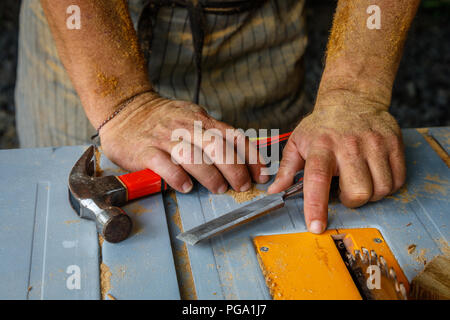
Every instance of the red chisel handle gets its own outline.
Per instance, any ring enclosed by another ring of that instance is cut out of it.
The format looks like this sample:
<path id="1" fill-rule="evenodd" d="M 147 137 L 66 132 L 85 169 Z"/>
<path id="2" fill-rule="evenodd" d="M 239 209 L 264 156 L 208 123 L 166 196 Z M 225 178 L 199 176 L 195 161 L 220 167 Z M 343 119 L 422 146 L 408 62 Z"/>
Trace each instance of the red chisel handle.
<path id="1" fill-rule="evenodd" d="M 157 174 L 149 169 L 139 171 L 123 175 L 117 177 L 124 185 L 127 189 L 128 196 L 128 200 L 132 200 L 138 198 L 148 195 L 160 192 L 167 189 L 167 185 L 163 179 Z"/>

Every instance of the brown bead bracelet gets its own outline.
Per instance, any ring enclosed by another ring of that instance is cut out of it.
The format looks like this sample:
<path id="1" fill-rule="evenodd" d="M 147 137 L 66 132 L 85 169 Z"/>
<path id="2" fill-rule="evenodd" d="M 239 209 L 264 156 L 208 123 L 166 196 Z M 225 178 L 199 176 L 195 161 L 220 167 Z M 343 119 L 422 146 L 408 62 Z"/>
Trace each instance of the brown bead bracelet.
<path id="1" fill-rule="evenodd" d="M 101 123 L 98 127 L 96 131 L 96 134 L 91 137 L 92 141 L 93 140 L 99 136 L 100 129 L 116 116 L 126 107 L 132 102 L 139 96 L 146 93 L 151 93 L 155 91 L 153 90 L 147 90 L 149 91 L 142 92 L 135 95 L 126 100 L 118 105 L 117 109 Z"/>

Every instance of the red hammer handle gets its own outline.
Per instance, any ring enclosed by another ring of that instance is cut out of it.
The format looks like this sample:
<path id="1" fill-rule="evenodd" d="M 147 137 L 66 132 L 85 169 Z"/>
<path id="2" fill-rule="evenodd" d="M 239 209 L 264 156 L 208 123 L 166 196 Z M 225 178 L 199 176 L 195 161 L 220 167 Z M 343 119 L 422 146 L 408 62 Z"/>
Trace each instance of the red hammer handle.
<path id="1" fill-rule="evenodd" d="M 123 175 L 116 177 L 126 186 L 128 195 L 128 200 L 132 200 L 138 198 L 148 195 L 160 192 L 167 189 L 167 185 L 163 179 L 157 174 L 149 169 L 139 171 Z"/>

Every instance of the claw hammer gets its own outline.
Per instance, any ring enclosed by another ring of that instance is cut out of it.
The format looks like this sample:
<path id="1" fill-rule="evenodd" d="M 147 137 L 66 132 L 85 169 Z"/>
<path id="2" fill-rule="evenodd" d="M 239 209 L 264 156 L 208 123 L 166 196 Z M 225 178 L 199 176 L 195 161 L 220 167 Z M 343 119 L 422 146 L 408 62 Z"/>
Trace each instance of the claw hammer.
<path id="1" fill-rule="evenodd" d="M 167 185 L 161 177 L 154 172 L 148 169 L 118 176 L 111 176 L 95 177 L 95 157 L 96 147 L 91 145 L 84 153 L 76 163 L 71 171 L 68 184 L 69 190 L 69 200 L 73 208 L 79 217 L 95 221 L 97 230 L 107 242 L 116 243 L 122 241 L 128 237 L 132 228 L 132 219 L 119 207 L 134 199 L 160 192 L 167 189 Z"/>

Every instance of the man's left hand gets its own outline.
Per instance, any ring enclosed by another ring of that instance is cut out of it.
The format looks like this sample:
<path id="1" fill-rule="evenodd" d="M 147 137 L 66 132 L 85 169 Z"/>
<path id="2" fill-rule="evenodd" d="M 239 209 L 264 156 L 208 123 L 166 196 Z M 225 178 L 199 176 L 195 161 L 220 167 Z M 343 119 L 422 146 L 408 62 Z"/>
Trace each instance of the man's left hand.
<path id="1" fill-rule="evenodd" d="M 370 101 L 353 105 L 347 101 L 323 105 L 316 105 L 312 114 L 302 120 L 292 134 L 284 150 L 278 173 L 274 182 L 269 189 L 270 193 L 280 192 L 292 184 L 294 175 L 300 170 L 304 169 L 304 211 L 306 223 L 309 231 L 315 233 L 321 233 L 326 229 L 330 186 L 332 176 L 339 176 L 340 200 L 345 206 L 353 208 L 358 207 L 370 201 L 377 201 L 399 189 L 404 183 L 406 173 L 403 146 L 400 128 L 395 120 L 386 109 L 374 107 Z"/>

